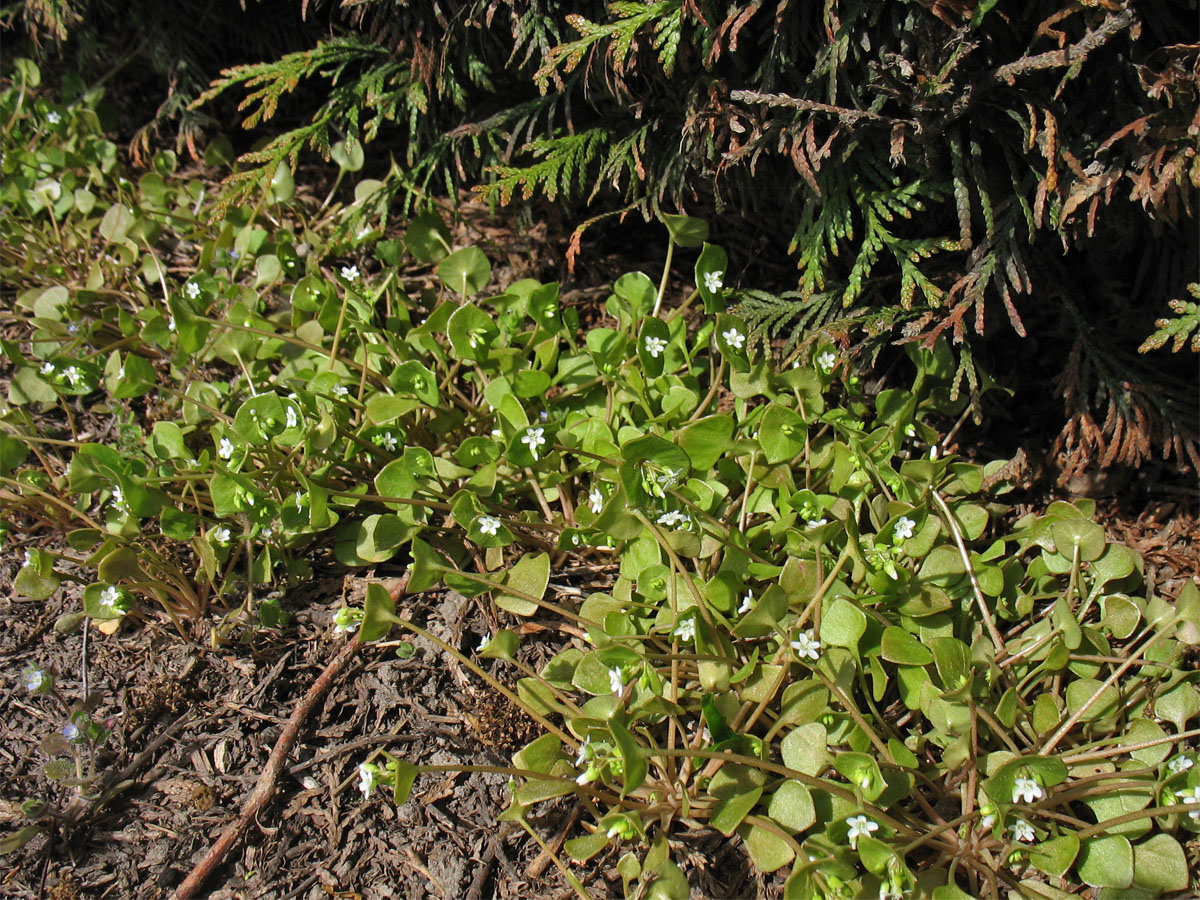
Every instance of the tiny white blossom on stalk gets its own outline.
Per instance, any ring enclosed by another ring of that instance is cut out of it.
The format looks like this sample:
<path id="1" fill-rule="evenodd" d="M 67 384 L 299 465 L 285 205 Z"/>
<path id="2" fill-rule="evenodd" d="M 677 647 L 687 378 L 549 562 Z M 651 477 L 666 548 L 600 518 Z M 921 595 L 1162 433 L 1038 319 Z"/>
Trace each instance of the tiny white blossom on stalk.
<path id="1" fill-rule="evenodd" d="M 41 374 L 46 375 L 52 374 L 55 370 L 55 365 L 51 362 L 47 361 L 42 365 L 40 370 Z"/>
<path id="2" fill-rule="evenodd" d="M 230 460 L 234 453 L 234 445 L 230 439 L 224 437 L 220 440 L 217 453 L 221 459 Z"/>
<path id="3" fill-rule="evenodd" d="M 599 514 L 603 508 L 604 498 L 603 493 L 598 486 L 592 489 L 588 496 L 590 504 L 590 509 L 592 513 Z"/>
<path id="4" fill-rule="evenodd" d="M 753 593 L 748 591 L 744 596 L 740 605 L 737 610 L 738 615 L 745 614 L 751 610 L 753 603 Z"/>
<path id="5" fill-rule="evenodd" d="M 64 738 L 72 742 L 79 740 L 81 736 L 78 726 L 72 722 L 68 722 L 60 731 Z"/>
<path id="6" fill-rule="evenodd" d="M 742 349 L 745 343 L 745 336 L 735 328 L 732 328 L 727 331 L 722 333 L 721 336 L 729 346 L 738 350 Z"/>
<path id="7" fill-rule="evenodd" d="M 599 773 L 594 767 L 590 767 L 576 778 L 577 785 L 584 786 L 595 780 L 599 777 Z"/>
<path id="8" fill-rule="evenodd" d="M 693 640 L 695 636 L 695 619 L 689 618 L 679 623 L 673 631 L 674 635 L 679 637 L 683 641 L 689 642 Z"/>
<path id="9" fill-rule="evenodd" d="M 704 274 L 704 281 L 706 289 L 710 292 L 714 293 L 720 290 L 723 286 L 723 271 L 716 271 L 710 272 Z"/>
<path id="10" fill-rule="evenodd" d="M 535 462 L 538 460 L 538 448 L 547 443 L 543 427 L 531 427 L 526 429 L 526 433 L 521 439 L 521 443 L 526 444 L 529 448 L 532 457 Z"/>
<path id="11" fill-rule="evenodd" d="M 119 485 L 112 487 L 112 501 L 115 506 L 119 507 L 123 505 L 124 501 L 123 491 Z"/>
<path id="12" fill-rule="evenodd" d="M 1034 842 L 1036 835 L 1033 826 L 1024 819 L 1019 819 L 1007 828 L 1013 839 L 1022 842 L 1027 843 Z"/>
<path id="13" fill-rule="evenodd" d="M 490 632 L 482 636 L 476 648 L 476 652 L 482 652 L 492 640 L 492 635 Z"/>
<path id="14" fill-rule="evenodd" d="M 1180 791 L 1175 794 L 1183 803 L 1200 803 L 1200 786 L 1196 786 L 1189 791 Z M 1200 822 L 1200 809 L 1188 811 L 1189 817 L 1196 822 Z"/>
<path id="15" fill-rule="evenodd" d="M 828 520 L 824 517 L 819 519 L 813 519 L 807 520 L 806 525 L 809 529 L 813 529 L 826 525 Z"/>
<path id="16" fill-rule="evenodd" d="M 1179 755 L 1172 759 L 1168 764 L 1168 770 L 1173 774 L 1179 774 L 1186 771 L 1191 768 L 1194 764 L 1193 760 L 1189 757 L 1185 755 Z"/>
<path id="17" fill-rule="evenodd" d="M 879 829 L 879 824 L 869 819 L 864 815 L 858 815 L 847 819 L 848 831 L 847 835 L 852 849 L 856 849 L 857 841 L 860 837 L 869 836 Z"/>
<path id="18" fill-rule="evenodd" d="M 816 363 L 825 373 L 831 373 L 836 364 L 837 360 L 836 356 L 831 351 L 825 351 L 817 357 Z"/>
<path id="19" fill-rule="evenodd" d="M 790 645 L 800 658 L 806 657 L 813 661 L 819 660 L 821 645 L 819 641 L 815 640 L 811 632 L 800 632 Z"/>
<path id="20" fill-rule="evenodd" d="M 369 797 L 376 785 L 378 780 L 378 770 L 375 765 L 368 763 L 363 763 L 358 766 L 359 779 L 359 790 L 362 792 L 364 799 Z"/>
<path id="21" fill-rule="evenodd" d="M 285 421 L 285 428 L 296 428 L 298 424 L 298 419 L 296 411 L 294 407 L 289 406 L 286 410 Z"/>
<path id="22" fill-rule="evenodd" d="M 120 602 L 122 592 L 113 585 L 109 585 L 101 593 L 100 601 L 102 606 L 114 608 Z"/>
<path id="23" fill-rule="evenodd" d="M 22 680 L 25 688 L 31 693 L 35 693 L 45 690 L 48 686 L 50 682 L 49 676 L 42 670 L 35 668 L 30 668 L 24 672 Z"/>
<path id="24" fill-rule="evenodd" d="M 398 441 L 391 431 L 382 433 L 379 438 L 380 445 L 390 452 L 395 451 L 398 445 Z"/>
<path id="25" fill-rule="evenodd" d="M 624 686 L 624 679 L 620 667 L 613 667 L 608 670 L 608 674 L 610 689 L 611 693 L 620 693 Z"/>
<path id="26" fill-rule="evenodd" d="M 214 541 L 219 544 L 227 544 L 231 538 L 231 533 L 229 527 L 221 526 L 212 531 L 211 536 Z"/>
<path id="27" fill-rule="evenodd" d="M 894 530 L 894 536 L 899 539 L 910 539 L 913 535 L 916 522 L 903 515 L 896 523 Z"/>
<path id="28" fill-rule="evenodd" d="M 193 300 L 199 298 L 201 291 L 200 286 L 194 282 L 188 282 L 185 287 L 185 291 L 188 297 Z"/>
<path id="29" fill-rule="evenodd" d="M 48 112 L 46 118 L 48 123 L 55 125 L 59 124 L 61 121 L 61 115 L 57 111 L 53 111 Z"/>
<path id="30" fill-rule="evenodd" d="M 644 341 L 644 347 L 646 351 L 652 358 L 656 358 L 667 348 L 667 342 L 660 338 L 655 336 L 647 336 Z"/>
<path id="31" fill-rule="evenodd" d="M 584 738 L 585 739 L 580 746 L 576 760 L 576 767 L 582 766 L 585 761 L 586 761 L 590 747 L 590 735 Z"/>
<path id="32" fill-rule="evenodd" d="M 349 393 L 349 389 L 345 385 L 337 384 L 332 388 L 332 393 L 337 396 L 347 396 Z"/>
<path id="33" fill-rule="evenodd" d="M 356 281 L 360 276 L 359 270 L 355 264 L 350 266 L 343 266 L 340 271 L 343 278 L 349 281 Z"/>
<path id="34" fill-rule="evenodd" d="M 501 522 L 496 518 L 488 516 L 482 516 L 475 520 L 480 532 L 487 535 L 495 536 L 498 532 L 501 526 Z"/>
<path id="35" fill-rule="evenodd" d="M 32 550 L 26 548 L 24 556 L 24 566 L 30 566 L 34 564 L 35 560 L 35 556 Z"/>
<path id="36" fill-rule="evenodd" d="M 70 383 L 72 387 L 76 387 L 83 379 L 83 375 L 77 367 L 72 365 L 67 368 L 64 372 L 64 376 Z"/>
<path id="37" fill-rule="evenodd" d="M 688 516 L 679 510 L 670 510 L 660 515 L 656 520 L 658 524 L 673 528 L 688 521 Z"/>
<path id="38" fill-rule="evenodd" d="M 1045 791 L 1036 780 L 1028 778 L 1016 778 L 1012 795 L 1012 803 L 1022 802 L 1027 804 L 1033 803 L 1045 797 Z"/>

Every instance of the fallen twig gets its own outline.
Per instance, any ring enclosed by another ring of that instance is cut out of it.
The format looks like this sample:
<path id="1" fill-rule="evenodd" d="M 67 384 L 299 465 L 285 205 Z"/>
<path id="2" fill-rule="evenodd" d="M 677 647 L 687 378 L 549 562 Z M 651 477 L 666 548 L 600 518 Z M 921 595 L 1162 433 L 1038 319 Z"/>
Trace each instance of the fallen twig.
<path id="1" fill-rule="evenodd" d="M 248 827 L 274 794 L 279 776 L 283 770 L 287 756 L 298 737 L 300 726 L 362 645 L 356 636 L 350 640 L 326 667 L 309 689 L 288 720 L 277 740 L 254 790 L 244 805 L 240 814 L 225 830 L 176 891 L 176 900 L 188 900 L 195 897 Z"/>

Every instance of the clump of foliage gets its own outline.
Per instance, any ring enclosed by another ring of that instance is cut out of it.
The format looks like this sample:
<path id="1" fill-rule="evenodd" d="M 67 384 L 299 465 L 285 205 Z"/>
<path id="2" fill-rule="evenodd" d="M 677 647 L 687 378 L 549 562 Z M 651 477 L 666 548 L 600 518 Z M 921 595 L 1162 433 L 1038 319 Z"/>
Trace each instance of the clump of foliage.
<path id="1" fill-rule="evenodd" d="M 596 205 L 576 236 L 603 216 L 634 210 L 736 211 L 789 238 L 799 270 L 795 293 L 753 293 L 738 306 L 757 336 L 791 345 L 829 340 L 864 342 L 869 355 L 886 339 L 918 342 L 928 350 L 944 335 L 957 349 L 956 393 L 965 391 L 977 416 L 983 384 L 1017 379 L 996 360 L 989 371 L 984 336 L 1035 334 L 1065 366 L 1049 367 L 1068 422 L 1058 443 L 1071 470 L 1091 461 L 1137 463 L 1152 452 L 1200 463 L 1191 387 L 1139 363 L 1134 351 L 1153 318 L 1193 275 L 1200 86 L 1192 18 L 1174 5 L 1156 2 L 999 4 L 841 1 L 818 7 L 781 3 L 721 4 L 661 0 L 647 3 L 460 3 L 424 8 L 373 2 L 311 5 L 339 8 L 349 29 L 316 47 L 227 71 L 206 97 L 239 89 L 250 125 L 268 121 L 285 95 L 309 78 L 329 83 L 328 96 L 307 124 L 284 133 L 243 159 L 260 167 L 237 174 L 234 185 L 249 193 L 283 160 L 294 167 L 304 147 L 326 153 L 337 137 L 386 141 L 404 161 L 388 178 L 389 190 L 410 199 L 431 186 L 475 185 L 481 196 L 501 203 L 541 196 Z"/>
<path id="2" fill-rule="evenodd" d="M 340 611 L 336 627 L 376 642 L 397 625 L 435 644 L 528 712 L 546 731 L 513 756 L 512 807 L 504 814 L 540 841 L 529 814 L 545 801 L 572 795 L 585 813 L 565 852 L 581 864 L 617 846 L 626 893 L 680 899 L 690 891 L 670 838 L 702 827 L 740 838 L 762 872 L 787 870 L 786 897 L 1057 897 L 1082 885 L 1151 897 L 1192 887 L 1184 844 L 1200 831 L 1200 767 L 1194 766 L 1200 691 L 1187 655 L 1200 640 L 1200 596 L 1191 585 L 1172 601 L 1144 592 L 1137 554 L 1107 540 L 1090 503 L 1059 503 L 1006 526 L 998 498 L 980 495 L 987 469 L 942 455 L 927 423 L 959 369 L 946 341 L 910 346 L 912 389 L 866 394 L 839 346 L 815 342 L 779 364 L 752 341 L 746 319 L 728 311 L 728 258 L 698 218 L 663 215 L 671 260 L 690 252 L 692 289 L 679 307 L 664 303 L 670 273 L 629 272 L 613 282 L 605 323 L 584 333 L 556 283 L 494 284 L 489 259 L 476 247 L 451 248 L 446 227 L 431 213 L 410 220 L 402 239 L 386 238 L 385 184 L 361 178 L 348 205 L 301 203 L 285 165 L 251 206 L 210 195 L 165 152 L 135 183 L 127 178 L 92 111 L 99 97 L 82 89 L 55 103 L 35 92 L 37 69 L 23 60 L 0 100 L 4 131 L 4 280 L 20 292 L 3 314 L 10 389 L 0 419 L 0 491 L 11 538 L 39 524 L 76 524 L 65 549 L 28 555 L 16 589 L 35 598 L 54 592 L 66 557 L 97 576 L 83 591 L 84 616 L 113 632 L 158 610 L 184 630 L 284 627 L 288 601 L 262 592 L 304 575 L 312 550 L 330 546 L 340 563 L 358 568 L 410 557 L 409 593 L 447 587 L 478 600 L 504 625 L 469 654 L 448 645 L 373 584 L 364 608 Z M 364 794 L 383 784 L 402 802 L 425 766 L 382 754 L 360 765 Z M 553 572 L 570 561 L 615 566 L 611 588 L 550 597 Z M 536 669 L 520 625 L 552 616 L 578 637 Z M 581 895 L 587 894 L 565 859 L 556 860 Z M 342 144 L 343 172 L 354 172 L 356 155 Z"/>

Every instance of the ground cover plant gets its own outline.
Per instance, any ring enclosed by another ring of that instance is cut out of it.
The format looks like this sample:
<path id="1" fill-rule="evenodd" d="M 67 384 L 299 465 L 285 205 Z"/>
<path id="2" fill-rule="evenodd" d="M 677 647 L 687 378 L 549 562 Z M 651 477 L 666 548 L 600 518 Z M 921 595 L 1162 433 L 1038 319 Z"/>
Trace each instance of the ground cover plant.
<path id="1" fill-rule="evenodd" d="M 660 215 L 669 248 L 660 271 L 624 273 L 611 284 L 603 324 L 584 331 L 554 282 L 495 283 L 489 257 L 475 246 L 452 247 L 443 219 L 430 211 L 391 228 L 382 181 L 357 177 L 361 161 L 352 143 L 335 150 L 347 200 L 305 198 L 282 165 L 246 206 L 212 194 L 165 150 L 143 174 L 127 170 L 102 130 L 102 95 L 69 78 L 59 96 L 41 90 L 38 67 L 21 59 L 0 98 L 5 144 L 3 280 L 15 299 L 3 312 L 7 386 L 0 438 L 0 495 L 8 547 L 35 521 L 66 533 L 62 547 L 27 553 L 13 588 L 28 598 L 46 598 L 67 578 L 86 578 L 81 609 L 57 628 L 98 627 L 115 636 L 162 616 L 186 639 L 227 645 L 249 630 L 288 627 L 288 596 L 323 547 L 349 569 L 408 565 L 409 596 L 444 586 L 483 605 L 505 625 L 473 648 L 452 647 L 429 630 L 428 612 L 371 583 L 363 607 L 346 606 L 335 629 L 377 642 L 398 627 L 410 641 L 428 640 L 526 712 L 544 731 L 513 756 L 510 819 L 526 827 L 540 804 L 570 795 L 584 814 L 556 861 L 582 894 L 576 871 L 615 844 L 624 894 L 685 898 L 690 888 L 671 838 L 703 828 L 740 839 L 762 872 L 787 871 L 786 897 L 1062 896 L 1091 885 L 1103 897 L 1163 895 L 1195 887 L 1187 850 L 1200 828 L 1200 768 L 1194 766 L 1200 698 L 1189 649 L 1200 642 L 1200 599 L 1193 584 L 1171 600 L 1143 590 L 1137 554 L 1107 539 L 1089 501 L 1057 502 L 1042 513 L 1005 521 L 1003 473 L 947 456 L 929 418 L 956 408 L 957 363 L 945 343 L 909 348 L 909 386 L 868 393 L 840 344 L 826 337 L 780 354 L 753 342 L 726 283 L 731 261 L 696 217 Z M 86 700 L 44 744 L 46 781 L 29 790 L 29 823 L 8 838 L 10 853 L 98 798 L 89 761 L 106 736 Z M 361 790 L 405 800 L 423 767 L 383 751 L 361 760 Z M 567 563 L 617 562 L 613 587 L 550 599 L 551 574 Z M 546 666 L 530 666 L 531 623 L 556 622 L 573 638 Z M 22 686 L 38 698 L 54 697 L 53 672 L 32 668 Z M 228 166 L 227 146 L 212 144 L 208 162 Z"/>

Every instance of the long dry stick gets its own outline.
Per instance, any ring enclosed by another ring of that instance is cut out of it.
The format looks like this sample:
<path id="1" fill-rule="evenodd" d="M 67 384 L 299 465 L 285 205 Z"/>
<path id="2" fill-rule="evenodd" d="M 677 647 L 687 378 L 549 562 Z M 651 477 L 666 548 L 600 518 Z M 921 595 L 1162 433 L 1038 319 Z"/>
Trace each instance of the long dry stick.
<path id="1" fill-rule="evenodd" d="M 287 757 L 298 736 L 301 725 L 361 646 L 357 635 L 345 645 L 311 686 L 286 723 L 270 755 L 254 790 L 244 805 L 239 817 L 229 824 L 221 835 L 176 891 L 176 900 L 189 900 L 197 895 L 200 890 L 259 813 L 274 795 L 278 778 L 285 766 Z"/>

